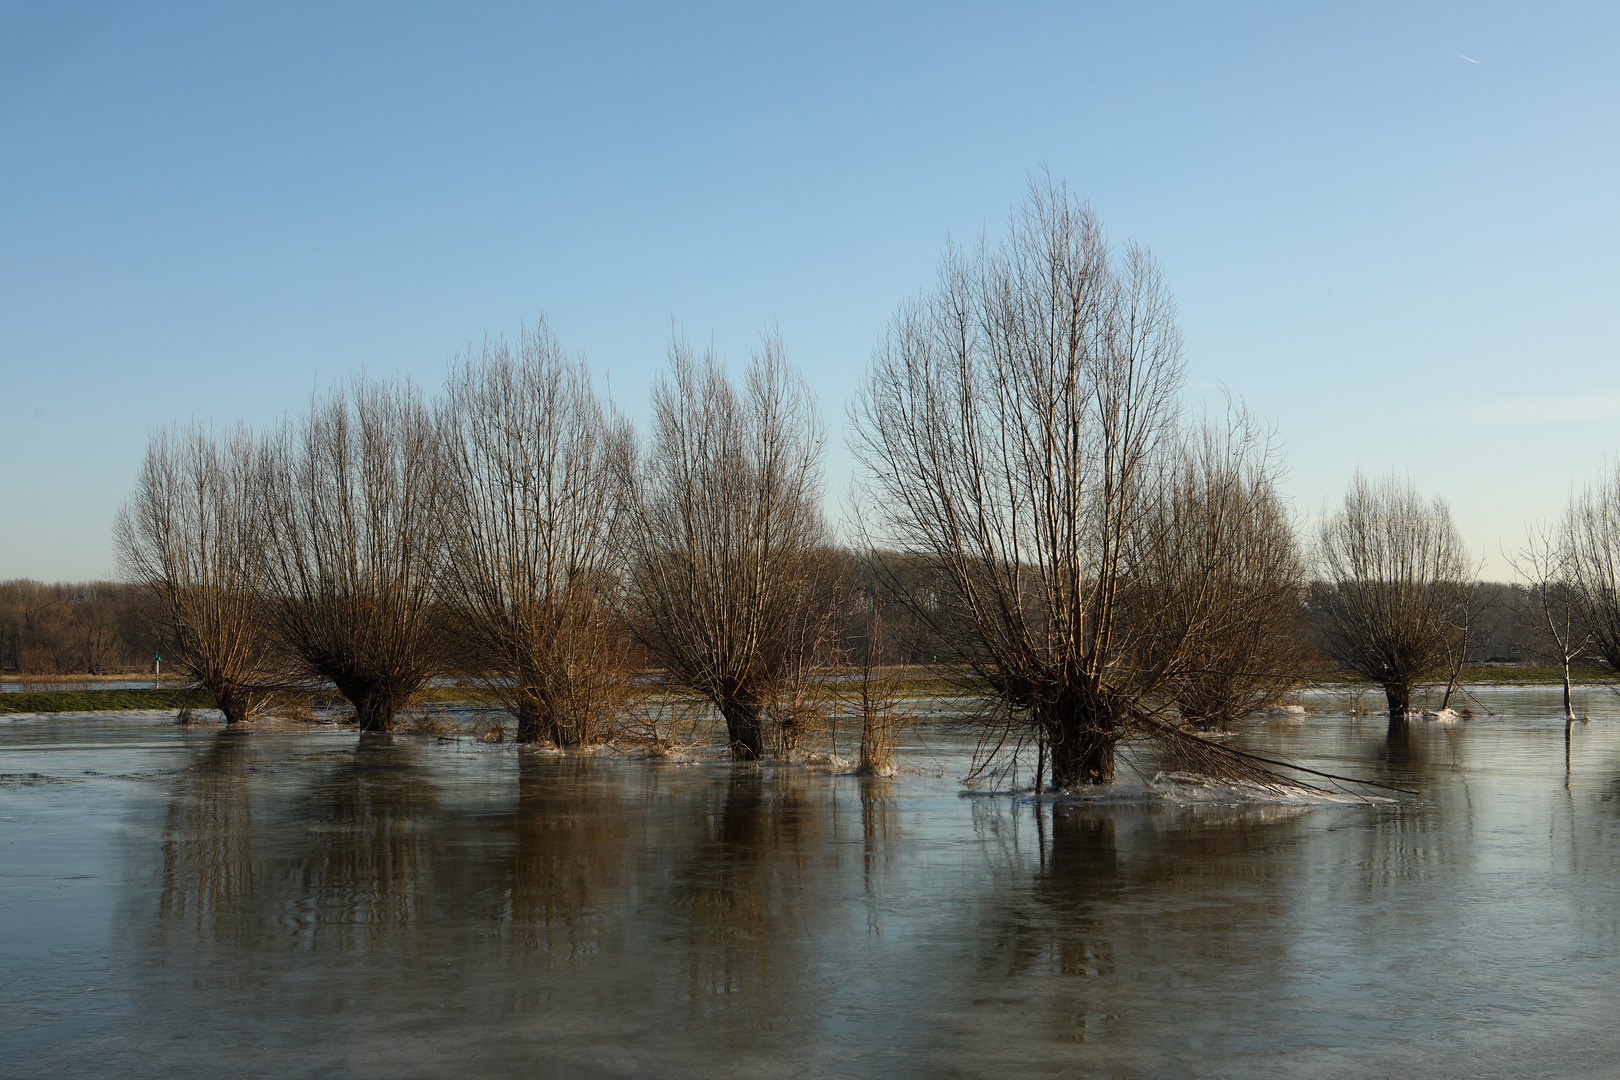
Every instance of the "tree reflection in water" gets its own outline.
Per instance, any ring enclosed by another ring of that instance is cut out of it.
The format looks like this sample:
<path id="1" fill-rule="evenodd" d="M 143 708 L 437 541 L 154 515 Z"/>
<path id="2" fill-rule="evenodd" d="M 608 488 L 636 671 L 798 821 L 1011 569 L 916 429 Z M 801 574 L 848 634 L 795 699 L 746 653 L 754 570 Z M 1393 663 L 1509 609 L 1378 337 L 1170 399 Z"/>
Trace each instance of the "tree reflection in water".
<path id="1" fill-rule="evenodd" d="M 1392 746 L 1382 722 L 1321 725 L 1312 758 L 1334 772 L 1358 761 L 1387 783 L 1420 783 L 1423 795 L 1373 806 L 1062 805 L 959 796 L 947 782 L 825 776 L 785 767 L 651 761 L 437 746 L 401 736 L 330 747 L 342 736 L 183 735 L 185 761 L 147 827 L 129 831 L 127 879 L 153 882 L 124 902 L 123 941 L 141 944 L 124 980 L 138 1016 L 143 1076 L 200 1073 L 225 1042 L 318 1048 L 344 1071 L 393 1076 L 489 1074 L 753 1075 L 784 1072 L 784 1061 L 827 1075 L 1195 1074 L 1213 1056 L 1244 1063 L 1233 1075 L 1281 1075 L 1301 1055 L 1319 1064 L 1313 1075 L 1423 1075 L 1335 1057 L 1358 1045 L 1425 1048 L 1439 1035 L 1505 1053 L 1560 1016 L 1573 1031 L 1611 998 L 1589 993 L 1618 932 L 1601 898 L 1613 877 L 1616 789 L 1611 776 L 1577 773 L 1567 789 L 1560 738 L 1528 728 L 1412 722 Z M 1283 1031 L 1295 1057 L 1274 1056 Z"/>
<path id="2" fill-rule="evenodd" d="M 221 918 L 260 893 L 264 885 L 264 869 L 256 858 L 252 786 L 243 782 L 250 734 L 242 729 L 228 728 L 193 743 L 189 748 L 190 762 L 173 784 L 165 812 L 160 840 L 158 913 L 160 927 L 170 934 L 183 926 L 203 942 L 223 936 L 223 945 L 232 946 L 242 933 L 236 921 Z"/>

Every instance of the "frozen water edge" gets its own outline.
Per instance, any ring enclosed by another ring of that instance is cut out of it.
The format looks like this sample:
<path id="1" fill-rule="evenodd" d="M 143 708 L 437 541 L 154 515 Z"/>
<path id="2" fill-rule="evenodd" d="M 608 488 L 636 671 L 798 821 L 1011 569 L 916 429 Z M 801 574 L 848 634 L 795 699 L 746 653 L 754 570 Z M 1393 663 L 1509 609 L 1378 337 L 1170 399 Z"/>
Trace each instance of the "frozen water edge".
<path id="1" fill-rule="evenodd" d="M 1067 790 L 1036 795 L 1031 790 L 994 792 L 962 792 L 963 797 L 1013 796 L 1027 802 L 1042 802 L 1057 806 L 1144 806 L 1148 805 L 1193 806 L 1357 806 L 1392 803 L 1396 800 L 1383 796 L 1324 790 L 1285 782 L 1272 785 L 1264 785 L 1251 782 L 1221 780 L 1182 772 L 1160 772 L 1147 782 L 1118 782 L 1093 788 Z"/>

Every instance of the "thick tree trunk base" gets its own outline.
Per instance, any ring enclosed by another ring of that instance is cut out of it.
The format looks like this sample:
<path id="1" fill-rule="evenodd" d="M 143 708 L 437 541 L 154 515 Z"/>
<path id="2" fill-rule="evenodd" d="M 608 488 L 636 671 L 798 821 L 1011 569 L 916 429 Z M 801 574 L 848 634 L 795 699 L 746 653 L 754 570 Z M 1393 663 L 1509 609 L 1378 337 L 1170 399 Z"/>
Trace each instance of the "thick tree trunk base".
<path id="1" fill-rule="evenodd" d="M 246 723 L 251 717 L 247 695 L 234 690 L 220 690 L 212 694 L 216 706 L 222 714 L 227 725 L 234 726 Z"/>
<path id="2" fill-rule="evenodd" d="M 368 733 L 390 733 L 394 728 L 397 709 L 397 702 L 385 695 L 375 695 L 352 702 L 355 706 L 357 726 L 360 731 Z"/>
<path id="3" fill-rule="evenodd" d="M 547 741 L 559 746 L 563 743 L 558 739 L 554 724 L 547 722 L 545 712 L 539 704 L 531 701 L 525 701 L 520 704 L 517 714 L 514 741 L 521 744 L 536 744 Z"/>
<path id="4" fill-rule="evenodd" d="M 762 759 L 765 751 L 763 718 L 758 708 L 743 704 L 727 703 L 720 708 L 726 722 L 729 747 L 734 760 L 749 761 Z"/>
<path id="5" fill-rule="evenodd" d="M 1406 717 L 1410 711 L 1410 687 L 1403 684 L 1385 684 L 1384 689 L 1388 706 L 1388 712 L 1391 717 Z"/>
<path id="6" fill-rule="evenodd" d="M 1053 786 L 1060 789 L 1089 785 L 1105 784 L 1113 781 L 1115 773 L 1115 739 L 1112 732 L 1092 728 L 1083 730 L 1073 730 L 1049 736 L 1049 756 Z"/>

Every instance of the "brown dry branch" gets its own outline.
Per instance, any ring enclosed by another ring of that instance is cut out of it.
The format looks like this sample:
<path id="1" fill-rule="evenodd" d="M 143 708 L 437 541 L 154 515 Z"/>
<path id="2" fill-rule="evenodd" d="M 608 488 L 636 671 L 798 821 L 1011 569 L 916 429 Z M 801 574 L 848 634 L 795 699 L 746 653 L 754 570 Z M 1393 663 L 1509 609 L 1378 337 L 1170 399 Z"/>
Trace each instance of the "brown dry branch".
<path id="1" fill-rule="evenodd" d="M 1299 790 L 1323 790 L 1312 785 L 1286 777 L 1276 770 L 1282 769 L 1343 783 L 1409 794 L 1420 794 L 1414 790 L 1355 777 L 1312 769 L 1287 761 L 1255 754 L 1215 741 L 1192 729 L 1174 726 L 1151 714 L 1141 714 L 1136 719 L 1138 728 L 1154 745 L 1161 764 L 1175 771 L 1252 784 L 1274 791 Z"/>
<path id="2" fill-rule="evenodd" d="M 818 609 L 830 602 L 831 575 L 821 503 L 822 428 L 806 385 L 790 370 L 780 338 L 769 334 L 755 354 L 739 393 L 710 351 L 699 360 L 683 341 L 671 342 L 669 373 L 654 386 L 649 446 L 631 485 L 632 526 L 627 544 L 631 607 L 638 637 L 675 683 L 707 701 L 724 716 L 731 753 L 741 760 L 764 754 L 770 713 L 800 662 L 814 653 Z"/>
<path id="3" fill-rule="evenodd" d="M 628 711 L 615 736 L 614 749 L 652 753 L 657 756 L 668 756 L 688 752 L 706 743 L 713 717 L 713 705 L 706 701 L 693 701 L 678 695 L 670 695 L 642 701 L 640 707 Z"/>
<path id="4" fill-rule="evenodd" d="M 898 675 L 878 671 L 877 661 L 883 652 L 883 603 L 875 594 L 868 594 L 864 603 L 864 631 L 857 678 L 851 691 L 846 691 L 847 705 L 859 727 L 857 771 L 864 775 L 889 776 L 895 773 L 895 756 L 900 728 L 909 717 L 909 711 L 901 704 Z"/>
<path id="5" fill-rule="evenodd" d="M 436 617 L 433 592 L 443 547 L 443 484 L 433 422 L 416 388 L 406 381 L 380 382 L 364 378 L 313 402 L 300 423 L 284 427 L 269 447 L 266 579 L 269 613 L 291 671 L 312 685 L 329 683 L 355 708 L 355 725 L 368 733 L 391 730 L 397 710 L 442 667 L 442 629 Z"/>
<path id="6" fill-rule="evenodd" d="M 616 611 L 621 587 L 616 558 L 625 524 L 620 487 L 635 446 L 628 424 L 598 402 L 584 361 L 568 359 L 544 321 L 522 333 L 515 351 L 503 340 L 460 358 L 450 373 L 439 418 L 447 472 L 448 550 L 443 578 L 460 667 L 516 718 L 516 741 L 575 746 L 593 743 L 611 728 L 622 709 L 629 686 L 628 643 Z"/>
<path id="7" fill-rule="evenodd" d="M 151 438 L 134 491 L 122 507 L 113 532 L 123 574 L 143 592 L 142 610 L 167 648 L 169 668 L 181 681 L 206 691 L 229 724 L 245 722 L 265 706 L 269 641 L 263 629 L 262 590 L 266 525 L 263 456 L 254 436 L 242 426 L 220 434 L 196 425 L 181 431 L 161 431 Z"/>

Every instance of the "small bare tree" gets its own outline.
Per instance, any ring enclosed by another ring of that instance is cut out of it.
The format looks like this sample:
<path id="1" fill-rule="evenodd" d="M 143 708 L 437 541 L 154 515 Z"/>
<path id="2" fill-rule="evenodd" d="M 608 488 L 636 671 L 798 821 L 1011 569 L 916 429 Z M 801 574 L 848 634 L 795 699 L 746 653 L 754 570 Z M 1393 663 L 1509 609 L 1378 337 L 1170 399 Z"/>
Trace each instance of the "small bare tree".
<path id="1" fill-rule="evenodd" d="M 1358 472 L 1349 485 L 1341 515 L 1323 520 L 1318 539 L 1319 600 L 1324 610 L 1324 631 L 1330 655 L 1384 689 L 1391 718 L 1408 715 L 1413 686 L 1446 667 L 1448 636 L 1455 633 L 1454 616 L 1465 604 L 1474 575 L 1470 560 L 1443 498 L 1426 502 L 1415 488 L 1391 476 L 1374 482 Z"/>
<path id="2" fill-rule="evenodd" d="M 1571 500 L 1565 519 L 1565 539 L 1568 550 L 1567 570 L 1595 651 L 1613 671 L 1620 672 L 1620 462 L 1616 462 L 1606 482 L 1588 486 Z"/>
<path id="3" fill-rule="evenodd" d="M 1143 531 L 1145 576 L 1136 617 L 1144 624 L 1143 649 L 1165 668 L 1166 691 L 1184 720 L 1199 729 L 1230 729 L 1247 716 L 1278 703 L 1299 683 L 1305 659 L 1301 630 L 1305 571 L 1289 512 L 1276 488 L 1280 460 L 1271 447 L 1269 434 L 1246 412 L 1233 409 L 1224 425 L 1206 424 L 1183 444 L 1150 526 Z"/>
<path id="4" fill-rule="evenodd" d="M 265 703 L 264 678 L 268 639 L 262 628 L 261 592 L 266 521 L 261 456 L 253 434 L 240 426 L 221 435 L 195 424 L 181 431 L 160 431 L 151 438 L 135 489 L 120 511 L 114 527 L 114 541 L 123 574 L 142 591 L 142 607 L 159 639 L 166 642 L 169 662 L 182 679 L 206 692 L 231 725 L 249 720 Z"/>
<path id="5" fill-rule="evenodd" d="M 1525 624 L 1529 631 L 1528 640 L 1519 644 L 1534 658 L 1558 663 L 1562 670 L 1563 704 L 1566 727 L 1573 721 L 1570 669 L 1573 661 L 1586 651 L 1593 638 L 1584 621 L 1579 589 L 1574 574 L 1574 551 L 1566 539 L 1546 526 L 1527 529 L 1526 544 L 1508 559 L 1516 575 L 1528 588 Z"/>
<path id="6" fill-rule="evenodd" d="M 503 340 L 457 361 L 449 375 L 440 420 L 446 467 L 449 550 L 444 573 L 445 594 L 456 629 L 456 655 L 463 670 L 483 683 L 517 720 L 517 741 L 585 745 L 595 741 L 621 708 L 630 683 L 627 644 L 616 608 L 620 583 L 616 560 L 626 518 L 622 511 L 621 482 L 635 449 L 630 426 L 599 403 L 583 360 L 568 360 L 544 320 L 520 337 L 516 352 Z"/>
<path id="7" fill-rule="evenodd" d="M 755 354 L 739 393 L 710 352 L 698 359 L 683 341 L 670 344 L 670 372 L 654 386 L 650 442 L 632 485 L 629 578 L 638 636 L 674 680 L 709 701 L 723 715 L 733 756 L 744 760 L 764 754 L 768 714 L 797 662 L 818 646 L 813 628 L 831 624 L 815 614 L 827 602 L 832 581 L 823 515 L 820 461 L 825 435 L 807 386 L 790 370 L 779 335 L 771 334 Z"/>
<path id="8" fill-rule="evenodd" d="M 894 757 L 898 742 L 899 729 L 905 718 L 905 711 L 900 702 L 898 676 L 878 671 L 883 631 L 883 607 L 881 599 L 875 593 L 868 596 L 864 605 L 863 636 L 858 672 L 850 695 L 854 713 L 860 724 L 857 771 L 864 775 L 889 776 L 895 773 Z"/>
<path id="9" fill-rule="evenodd" d="M 416 388 L 407 382 L 382 382 L 363 378 L 313 403 L 300 424 L 286 426 L 270 445 L 265 575 L 269 613 L 289 662 L 306 679 L 330 683 L 354 707 L 359 728 L 370 733 L 391 730 L 396 711 L 443 666 L 434 592 L 444 536 L 442 471 L 433 422 Z"/>

